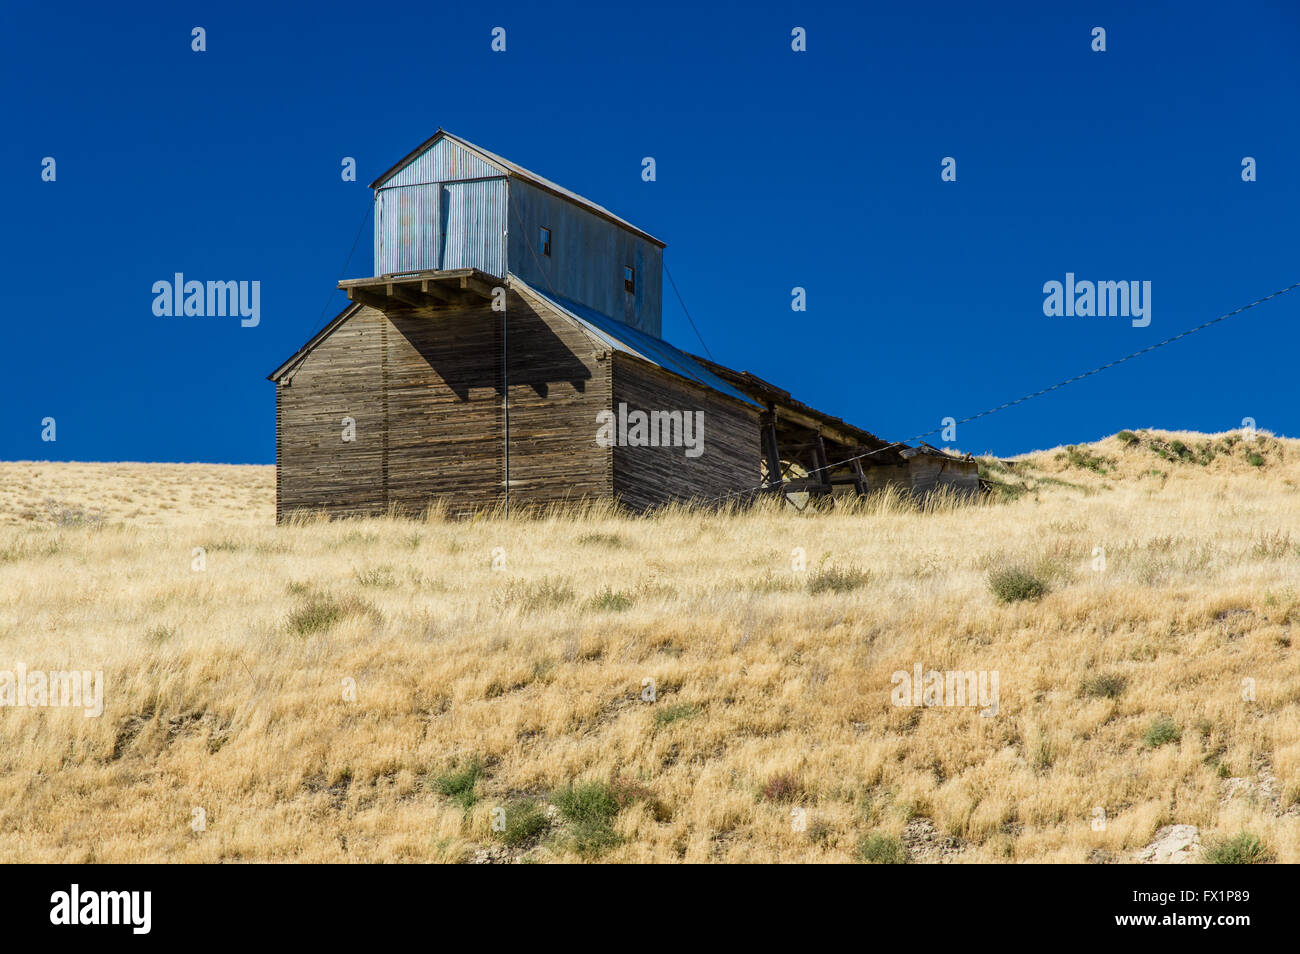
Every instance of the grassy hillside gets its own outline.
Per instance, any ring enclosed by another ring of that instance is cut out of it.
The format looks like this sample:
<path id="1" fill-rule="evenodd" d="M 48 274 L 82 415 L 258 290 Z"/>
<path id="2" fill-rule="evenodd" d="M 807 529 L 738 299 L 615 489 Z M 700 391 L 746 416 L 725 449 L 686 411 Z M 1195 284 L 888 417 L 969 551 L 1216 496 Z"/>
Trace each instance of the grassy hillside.
<path id="1" fill-rule="evenodd" d="M 673 512 L 632 520 L 603 510 L 532 520 L 272 522 L 274 470 L 262 467 L 4 463 L 0 471 L 0 668 L 104 670 L 103 717 L 62 709 L 0 708 L 0 861 L 466 860 L 759 861 L 1130 861 L 1167 824 L 1197 825 L 1206 844 L 1248 832 L 1266 859 L 1300 862 L 1300 592 L 1300 441 L 1139 432 L 984 465 L 998 492 L 984 505 L 937 504 L 924 513 L 890 496 L 839 511 L 799 513 L 773 506 L 736 514 Z M 969 707 L 896 707 L 893 674 L 915 668 L 998 672 L 997 715 Z"/>

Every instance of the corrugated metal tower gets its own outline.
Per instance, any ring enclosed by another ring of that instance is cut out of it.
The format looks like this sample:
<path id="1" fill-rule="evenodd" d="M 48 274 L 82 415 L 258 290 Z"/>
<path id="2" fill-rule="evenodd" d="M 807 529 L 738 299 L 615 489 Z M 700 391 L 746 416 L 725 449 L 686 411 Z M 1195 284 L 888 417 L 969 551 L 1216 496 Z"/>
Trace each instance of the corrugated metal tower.
<path id="1" fill-rule="evenodd" d="M 441 130 L 371 184 L 375 192 L 374 260 L 380 276 L 435 269 L 474 268 L 501 279 L 511 272 L 526 282 L 654 336 L 661 334 L 662 254 L 664 243 L 591 201 L 479 147 Z"/>

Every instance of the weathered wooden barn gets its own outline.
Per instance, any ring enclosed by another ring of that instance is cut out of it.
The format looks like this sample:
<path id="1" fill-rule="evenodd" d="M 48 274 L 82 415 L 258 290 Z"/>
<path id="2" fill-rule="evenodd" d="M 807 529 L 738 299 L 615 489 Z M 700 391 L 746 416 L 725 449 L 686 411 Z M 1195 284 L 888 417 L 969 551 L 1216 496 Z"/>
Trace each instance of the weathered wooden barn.
<path id="1" fill-rule="evenodd" d="M 350 304 L 269 376 L 276 386 L 277 520 L 299 511 L 322 511 L 335 516 L 420 512 L 438 502 L 455 514 L 494 505 L 531 507 L 584 499 L 616 500 L 636 511 L 670 501 L 750 494 L 762 482 L 811 493 L 864 492 L 886 481 L 908 482 L 904 449 L 808 407 L 761 379 L 692 356 L 661 339 L 662 242 L 585 198 L 441 130 L 371 184 L 374 193 L 374 277 L 343 281 Z M 868 468 L 850 459 L 871 451 Z"/>

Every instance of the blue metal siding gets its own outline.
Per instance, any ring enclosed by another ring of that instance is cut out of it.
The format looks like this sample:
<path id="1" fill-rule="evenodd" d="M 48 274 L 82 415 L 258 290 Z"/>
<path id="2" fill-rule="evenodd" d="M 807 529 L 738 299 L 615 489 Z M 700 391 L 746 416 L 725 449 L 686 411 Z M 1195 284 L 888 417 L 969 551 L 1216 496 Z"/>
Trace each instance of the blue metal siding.
<path id="1" fill-rule="evenodd" d="M 435 184 L 379 190 L 376 195 L 376 253 L 377 273 L 382 274 L 415 270 L 435 267 L 440 243 L 439 195 L 441 186 Z"/>
<path id="2" fill-rule="evenodd" d="M 380 188 L 376 193 L 375 256 L 377 274 L 433 269 L 473 267 L 492 275 L 504 277 L 506 188 L 504 178 L 466 182 L 452 182 Z"/>
<path id="3" fill-rule="evenodd" d="M 443 244 L 439 268 L 446 269 L 473 267 L 495 276 L 505 277 L 505 242 L 506 187 L 504 179 L 449 183 L 443 186 L 440 232 Z"/>
<path id="4" fill-rule="evenodd" d="M 470 179 L 503 175 L 503 171 L 448 139 L 441 139 L 423 153 L 416 157 L 380 184 L 379 188 L 383 188 Z"/>
<path id="5" fill-rule="evenodd" d="M 508 268 L 533 286 L 546 289 L 658 338 L 661 332 L 662 255 L 660 246 L 628 226 L 603 217 L 578 197 L 557 195 L 514 174 L 506 178 L 507 161 L 484 157 L 444 137 L 398 169 L 376 189 L 375 258 L 377 274 L 472 267 L 503 278 Z M 540 226 L 551 229 L 552 255 L 542 257 L 536 246 Z M 624 289 L 624 266 L 635 267 L 636 279 L 633 294 Z"/>
<path id="6" fill-rule="evenodd" d="M 600 312 L 658 338 L 661 331 L 662 253 L 657 245 L 569 201 L 514 178 L 509 187 L 509 269 L 534 288 L 550 292 Z M 540 226 L 551 230 L 552 253 L 549 258 L 541 255 L 536 246 Z M 625 292 L 623 282 L 623 267 L 630 264 L 636 268 L 635 295 Z"/>

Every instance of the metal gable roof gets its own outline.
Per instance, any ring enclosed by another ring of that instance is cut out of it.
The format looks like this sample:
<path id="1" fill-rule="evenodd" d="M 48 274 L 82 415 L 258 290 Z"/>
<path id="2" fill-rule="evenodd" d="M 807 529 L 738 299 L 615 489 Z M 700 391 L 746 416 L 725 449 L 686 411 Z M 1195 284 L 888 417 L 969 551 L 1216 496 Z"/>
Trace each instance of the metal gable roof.
<path id="1" fill-rule="evenodd" d="M 613 350 L 629 354 L 753 407 L 763 409 L 761 405 L 701 365 L 690 356 L 662 340 L 600 313 L 588 307 L 550 293 L 542 293 L 511 274 L 511 281 L 571 317 Z"/>
<path id="2" fill-rule="evenodd" d="M 513 162 L 439 128 L 434 135 L 373 181 L 369 187 L 375 189 L 380 187 L 395 174 L 442 139 L 447 139 L 479 156 L 502 171 L 575 203 L 616 224 L 662 247 L 665 243 L 598 204 Z"/>

